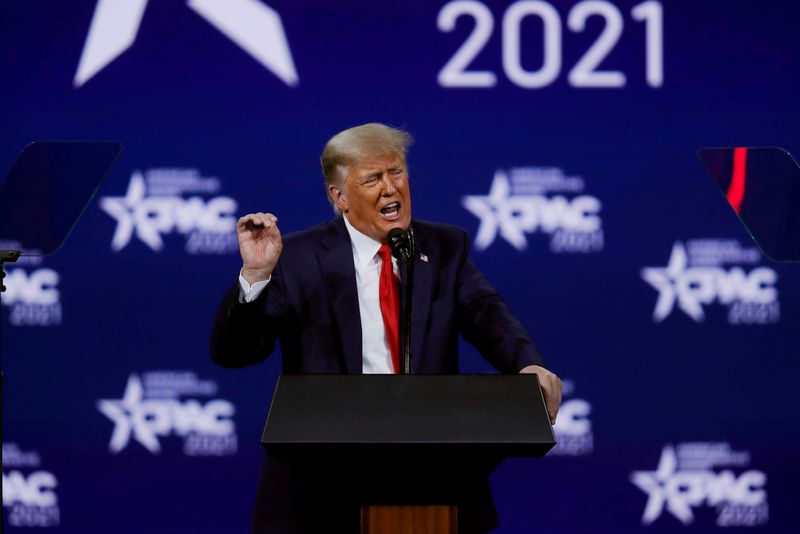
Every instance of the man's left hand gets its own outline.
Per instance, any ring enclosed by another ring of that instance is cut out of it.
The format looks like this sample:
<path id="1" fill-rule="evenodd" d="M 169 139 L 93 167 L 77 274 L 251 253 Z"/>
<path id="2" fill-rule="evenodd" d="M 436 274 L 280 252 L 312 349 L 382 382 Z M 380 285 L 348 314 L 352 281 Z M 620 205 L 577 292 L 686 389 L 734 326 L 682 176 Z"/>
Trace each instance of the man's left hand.
<path id="1" fill-rule="evenodd" d="M 561 402 L 563 384 L 557 375 L 538 365 L 529 365 L 520 370 L 520 374 L 537 374 L 551 424 L 555 424 L 556 418 Z"/>

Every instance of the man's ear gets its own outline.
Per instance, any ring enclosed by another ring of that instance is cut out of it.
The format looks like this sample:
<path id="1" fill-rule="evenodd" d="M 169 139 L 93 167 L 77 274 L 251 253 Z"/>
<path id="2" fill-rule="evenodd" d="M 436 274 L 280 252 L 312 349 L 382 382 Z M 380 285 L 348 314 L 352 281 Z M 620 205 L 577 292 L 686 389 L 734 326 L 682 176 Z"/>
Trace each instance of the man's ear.
<path id="1" fill-rule="evenodd" d="M 349 210 L 348 203 L 346 197 L 340 188 L 334 185 L 328 185 L 328 192 L 329 196 L 333 203 L 341 212 L 345 213 Z"/>

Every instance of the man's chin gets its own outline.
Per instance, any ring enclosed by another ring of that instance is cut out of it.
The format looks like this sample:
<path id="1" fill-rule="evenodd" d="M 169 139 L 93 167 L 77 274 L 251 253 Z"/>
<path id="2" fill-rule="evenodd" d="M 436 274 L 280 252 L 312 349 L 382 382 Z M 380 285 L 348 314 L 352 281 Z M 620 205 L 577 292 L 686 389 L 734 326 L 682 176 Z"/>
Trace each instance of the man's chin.
<path id="1" fill-rule="evenodd" d="M 386 229 L 386 234 L 393 229 L 398 228 L 405 230 L 409 229 L 410 223 L 410 217 L 401 217 L 394 221 L 387 221 L 382 225 L 382 229 Z"/>
<path id="2" fill-rule="evenodd" d="M 407 230 L 410 225 L 411 217 L 400 217 L 395 220 L 389 220 L 382 218 L 372 225 L 373 231 L 368 232 L 362 230 L 362 232 L 368 235 L 374 239 L 381 242 L 385 242 L 388 234 L 392 229 L 397 228 Z M 371 235 L 374 231 L 376 235 Z"/>

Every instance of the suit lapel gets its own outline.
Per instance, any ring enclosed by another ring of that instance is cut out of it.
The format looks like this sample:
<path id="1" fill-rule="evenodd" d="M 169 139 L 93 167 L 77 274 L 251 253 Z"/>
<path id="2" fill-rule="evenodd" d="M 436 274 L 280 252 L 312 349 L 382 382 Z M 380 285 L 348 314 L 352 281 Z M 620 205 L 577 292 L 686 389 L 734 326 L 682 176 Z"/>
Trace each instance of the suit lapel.
<path id="1" fill-rule="evenodd" d="M 343 221 L 340 217 L 330 224 L 321 244 L 326 248 L 320 255 L 321 266 L 333 310 L 335 320 L 339 330 L 345 362 L 348 374 L 362 374 L 362 333 L 352 246 Z"/>
<path id="2" fill-rule="evenodd" d="M 412 371 L 419 369 L 419 361 L 423 356 L 422 352 L 430 308 L 432 294 L 433 266 L 430 260 L 422 261 L 423 254 L 427 259 L 431 257 L 426 247 L 425 236 L 420 234 L 415 228 L 415 249 L 414 256 L 413 293 L 411 335 L 412 353 L 411 363 Z"/>

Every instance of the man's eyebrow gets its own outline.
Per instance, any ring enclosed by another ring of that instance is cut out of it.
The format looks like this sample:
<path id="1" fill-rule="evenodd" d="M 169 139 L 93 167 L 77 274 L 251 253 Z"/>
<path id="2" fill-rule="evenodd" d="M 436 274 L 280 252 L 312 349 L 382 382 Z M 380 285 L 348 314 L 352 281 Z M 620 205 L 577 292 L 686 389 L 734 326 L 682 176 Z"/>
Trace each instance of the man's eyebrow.
<path id="1" fill-rule="evenodd" d="M 397 162 L 399 163 L 384 166 L 384 165 L 375 166 L 369 167 L 359 167 L 357 170 L 357 174 L 359 175 L 359 179 L 365 179 L 370 177 L 376 174 L 381 174 L 385 171 L 391 171 L 405 168 L 404 162 Z"/>
<path id="2" fill-rule="evenodd" d="M 358 182 L 360 183 L 364 183 L 376 177 L 378 177 L 383 173 L 372 171 L 374 172 L 369 172 L 362 175 L 358 178 Z"/>

